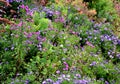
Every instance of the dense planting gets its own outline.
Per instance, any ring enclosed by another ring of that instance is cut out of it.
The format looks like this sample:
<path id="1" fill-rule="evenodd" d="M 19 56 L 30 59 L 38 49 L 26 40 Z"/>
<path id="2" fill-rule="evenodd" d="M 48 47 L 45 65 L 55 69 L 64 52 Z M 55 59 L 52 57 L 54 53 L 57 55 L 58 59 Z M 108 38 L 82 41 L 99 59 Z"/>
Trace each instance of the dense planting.
<path id="1" fill-rule="evenodd" d="M 17 9 L 21 13 L 19 18 L 12 17 L 11 20 L 14 20 L 15 24 L 9 25 L 1 23 L 0 28 L 0 83 L 3 84 L 119 84 L 120 82 L 119 77 L 120 79 L 120 38 L 119 34 L 116 34 L 117 30 L 115 30 L 119 28 L 119 16 L 117 12 L 114 7 L 113 0 L 76 0 L 72 1 L 56 0 L 51 0 L 47 2 L 42 6 L 43 3 L 41 3 L 37 6 L 32 0 L 24 1 L 14 0 L 14 2 L 19 4 L 19 9 Z M 13 4 L 12 8 L 18 8 Z"/>

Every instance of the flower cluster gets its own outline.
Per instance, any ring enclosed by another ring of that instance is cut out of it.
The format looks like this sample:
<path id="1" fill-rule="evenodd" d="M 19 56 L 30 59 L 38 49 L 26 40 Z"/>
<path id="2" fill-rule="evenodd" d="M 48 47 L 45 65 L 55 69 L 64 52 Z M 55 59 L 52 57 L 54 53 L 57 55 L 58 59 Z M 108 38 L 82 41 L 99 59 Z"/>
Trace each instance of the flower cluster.
<path id="1" fill-rule="evenodd" d="M 26 7 L 23 3 L 21 6 L 20 4 L 20 8 L 24 9 L 25 10 L 27 15 L 33 16 L 33 11 L 31 11 L 29 7 L 26 5 Z"/>
<path id="2" fill-rule="evenodd" d="M 65 68 L 62 69 L 65 70 L 67 71 L 69 69 L 69 65 L 65 62 L 64 61 Z"/>
<path id="3" fill-rule="evenodd" d="M 5 0 L 8 2 L 14 2 L 12 1 L 19 2 L 24 2 L 24 0 Z"/>
<path id="4" fill-rule="evenodd" d="M 80 74 L 77 74 L 73 75 L 74 78 L 72 78 L 72 74 L 71 75 L 67 74 L 61 74 L 58 78 L 57 76 L 57 80 L 55 81 L 51 79 L 47 79 L 41 83 L 44 84 L 61 84 L 65 82 L 63 81 L 68 81 L 65 83 L 70 83 L 71 82 L 73 84 L 87 84 L 93 81 L 88 78 L 88 79 L 81 78 Z"/>

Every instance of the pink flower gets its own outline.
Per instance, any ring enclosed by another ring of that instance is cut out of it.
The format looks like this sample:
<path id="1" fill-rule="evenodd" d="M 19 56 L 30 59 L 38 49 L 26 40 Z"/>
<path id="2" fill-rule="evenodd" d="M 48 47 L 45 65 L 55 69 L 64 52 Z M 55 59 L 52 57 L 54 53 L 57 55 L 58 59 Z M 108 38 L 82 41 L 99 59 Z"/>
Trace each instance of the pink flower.
<path id="1" fill-rule="evenodd" d="M 15 37 L 18 38 L 20 36 L 16 34 Z"/>
<path id="2" fill-rule="evenodd" d="M 59 11 L 55 11 L 55 15 L 60 15 L 60 12 Z"/>
<path id="3" fill-rule="evenodd" d="M 58 74 L 60 74 L 60 71 L 58 70 L 55 72 Z"/>
<path id="4" fill-rule="evenodd" d="M 48 28 L 48 30 L 54 30 L 54 28 Z"/>
<path id="5" fill-rule="evenodd" d="M 42 40 L 43 42 L 47 40 L 46 39 L 45 36 Z"/>
<path id="6" fill-rule="evenodd" d="M 23 9 L 25 8 L 25 5 L 23 4 L 19 6 Z"/>
<path id="7" fill-rule="evenodd" d="M 30 8 L 28 6 L 24 6 L 26 7 L 24 8 L 28 10 Z"/>
<path id="8" fill-rule="evenodd" d="M 24 5 L 25 4 L 20 5 L 20 6 L 23 10 L 24 8 L 27 13 L 27 15 L 33 16 L 33 12 L 31 11 L 30 11 L 29 7 Z"/>
<path id="9" fill-rule="evenodd" d="M 61 24 L 62 23 L 66 22 L 65 21 L 65 20 L 62 16 L 60 19 Z"/>
<path id="10" fill-rule="evenodd" d="M 59 19 L 55 19 L 55 22 L 59 22 Z"/>
<path id="11" fill-rule="evenodd" d="M 27 12 L 29 11 L 29 7 L 27 6 L 25 6 L 26 13 Z"/>
<path id="12" fill-rule="evenodd" d="M 33 16 L 33 12 L 32 11 L 28 14 L 31 16 Z"/>
<path id="13" fill-rule="evenodd" d="M 62 69 L 65 70 L 67 71 L 69 68 L 68 64 L 65 62 L 64 61 L 65 68 Z"/>
<path id="14" fill-rule="evenodd" d="M 27 39 L 28 38 L 32 37 L 33 34 L 31 32 L 27 35 Z"/>
<path id="15" fill-rule="evenodd" d="M 27 36 L 29 34 L 27 32 L 23 32 L 25 33 L 23 34 Z"/>
<path id="16" fill-rule="evenodd" d="M 88 41 L 87 40 L 86 44 L 93 48 L 96 47 Z"/>
<path id="17" fill-rule="evenodd" d="M 33 16 L 33 11 L 28 11 L 27 9 L 27 15 Z"/>
<path id="18" fill-rule="evenodd" d="M 33 34 L 38 35 L 40 34 L 39 30 L 38 32 L 33 32 Z"/>
<path id="19" fill-rule="evenodd" d="M 22 21 L 17 25 L 20 27 L 22 26 Z"/>
<path id="20" fill-rule="evenodd" d="M 32 37 L 32 36 L 33 35 L 31 31 L 30 33 L 24 32 L 25 37 L 29 38 Z"/>

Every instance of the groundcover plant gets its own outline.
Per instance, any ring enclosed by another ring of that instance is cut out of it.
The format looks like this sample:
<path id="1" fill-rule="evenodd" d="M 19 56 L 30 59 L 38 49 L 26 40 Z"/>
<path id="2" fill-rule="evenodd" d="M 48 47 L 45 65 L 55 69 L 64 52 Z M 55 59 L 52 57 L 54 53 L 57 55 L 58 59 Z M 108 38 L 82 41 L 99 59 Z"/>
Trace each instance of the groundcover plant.
<path id="1" fill-rule="evenodd" d="M 119 0 L 6 0 L 11 4 L 13 9 L 17 9 L 18 15 L 20 17 L 12 17 L 6 16 L 6 12 L 3 17 L 8 19 L 15 23 L 10 25 L 5 23 L 0 22 L 0 84 L 119 84 L 120 82 L 120 33 L 119 35 L 120 21 L 119 10 L 120 4 Z M 2 3 L 0 6 L 6 7 Z"/>

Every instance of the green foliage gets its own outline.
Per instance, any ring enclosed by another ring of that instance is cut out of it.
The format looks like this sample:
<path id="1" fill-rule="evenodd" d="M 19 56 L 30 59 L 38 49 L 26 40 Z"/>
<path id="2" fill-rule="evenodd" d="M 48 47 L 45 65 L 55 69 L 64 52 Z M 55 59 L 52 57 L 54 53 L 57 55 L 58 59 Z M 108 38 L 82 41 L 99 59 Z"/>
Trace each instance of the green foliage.
<path id="1" fill-rule="evenodd" d="M 21 2 L 12 1 L 14 2 L 10 3 L 12 5 L 12 9 L 15 10 L 17 10 L 17 7 L 23 3 Z"/>
<path id="2" fill-rule="evenodd" d="M 33 18 L 35 26 L 36 24 L 35 29 L 37 31 L 42 30 L 46 30 L 44 29 L 48 28 L 49 24 L 50 21 L 47 19 L 41 17 L 45 17 L 45 13 L 43 11 L 40 15 L 38 12 L 35 12 Z"/>
<path id="3" fill-rule="evenodd" d="M 45 30 L 47 27 L 48 29 L 49 21 L 50 20 L 43 18 L 39 20 L 39 23 L 37 31 L 38 30 Z"/>
<path id="4" fill-rule="evenodd" d="M 120 2 L 120 0 L 115 0 L 118 1 Z"/>
<path id="5" fill-rule="evenodd" d="M 112 0 L 91 0 L 93 1 L 89 2 L 89 7 L 91 8 L 95 8 L 97 12 L 97 17 L 101 18 L 102 17 L 107 18 L 107 20 L 112 21 L 116 18 L 116 14 L 114 13 L 116 13 L 114 7 L 113 8 L 113 4 Z M 110 15 L 111 15 L 111 16 L 110 17 Z"/>

